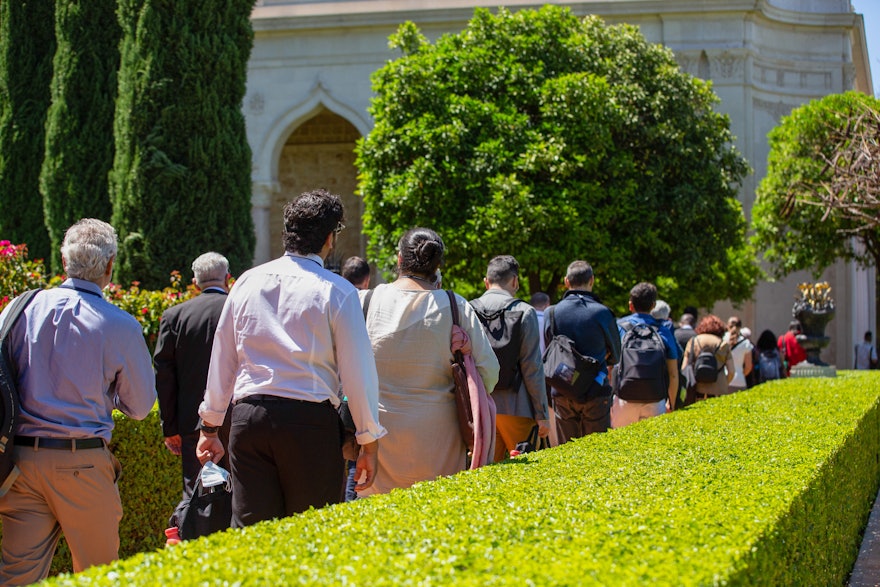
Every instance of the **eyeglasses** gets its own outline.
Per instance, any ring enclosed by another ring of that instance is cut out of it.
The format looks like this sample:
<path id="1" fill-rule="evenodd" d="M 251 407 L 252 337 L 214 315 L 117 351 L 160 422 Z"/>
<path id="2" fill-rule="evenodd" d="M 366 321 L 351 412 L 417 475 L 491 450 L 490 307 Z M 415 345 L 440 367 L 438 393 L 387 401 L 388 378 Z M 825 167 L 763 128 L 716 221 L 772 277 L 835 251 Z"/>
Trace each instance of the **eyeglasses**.
<path id="1" fill-rule="evenodd" d="M 334 227 L 333 233 L 338 235 L 341 231 L 345 229 L 345 225 L 340 221 L 337 225 L 335 229 Z"/>

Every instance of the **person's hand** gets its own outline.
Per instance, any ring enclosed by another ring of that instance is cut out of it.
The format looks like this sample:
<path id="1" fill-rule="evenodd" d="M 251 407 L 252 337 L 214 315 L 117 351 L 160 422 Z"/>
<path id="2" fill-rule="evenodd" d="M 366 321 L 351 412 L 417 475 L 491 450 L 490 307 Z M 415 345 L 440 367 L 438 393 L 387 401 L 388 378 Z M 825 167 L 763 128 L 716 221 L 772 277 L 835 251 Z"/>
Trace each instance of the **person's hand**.
<path id="1" fill-rule="evenodd" d="M 549 420 L 537 420 L 538 434 L 539 438 L 546 438 L 549 436 L 550 432 L 549 424 Z"/>
<path id="2" fill-rule="evenodd" d="M 222 443 L 216 433 L 209 435 L 202 431 L 196 449 L 196 455 L 201 465 L 203 465 L 210 461 L 216 463 L 222 458 L 225 453 Z"/>
<path id="3" fill-rule="evenodd" d="M 358 483 L 355 487 L 355 491 L 361 491 L 370 487 L 374 483 L 378 461 L 378 440 L 367 444 L 361 445 L 361 452 L 356 462 L 355 479 Z M 364 477 L 363 482 L 359 481 Z"/>
<path id="4" fill-rule="evenodd" d="M 167 449 L 173 454 L 177 456 L 181 456 L 181 450 L 182 442 L 181 437 L 178 433 L 178 435 L 169 436 L 164 438 L 164 443 Z"/>

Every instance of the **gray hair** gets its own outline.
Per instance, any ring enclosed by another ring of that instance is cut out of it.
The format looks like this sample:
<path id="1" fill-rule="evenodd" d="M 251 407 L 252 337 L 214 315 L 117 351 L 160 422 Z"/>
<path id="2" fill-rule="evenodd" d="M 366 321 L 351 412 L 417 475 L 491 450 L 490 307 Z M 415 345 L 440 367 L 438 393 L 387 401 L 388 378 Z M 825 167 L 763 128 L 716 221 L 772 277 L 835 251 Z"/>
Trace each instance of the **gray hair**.
<path id="1" fill-rule="evenodd" d="M 650 313 L 652 317 L 658 320 L 665 320 L 669 318 L 670 312 L 670 307 L 666 301 L 662 300 L 657 300 L 654 307 Z"/>
<path id="2" fill-rule="evenodd" d="M 220 254 L 215 252 L 208 252 L 201 255 L 194 260 L 191 266 L 197 285 L 201 286 L 201 284 L 214 281 L 223 281 L 229 272 L 229 264 L 227 258 Z"/>
<path id="3" fill-rule="evenodd" d="M 105 273 L 108 263 L 116 256 L 118 248 L 116 231 L 110 224 L 94 218 L 86 218 L 80 220 L 67 229 L 61 248 L 62 257 L 65 263 L 65 269 L 68 277 L 97 282 Z"/>

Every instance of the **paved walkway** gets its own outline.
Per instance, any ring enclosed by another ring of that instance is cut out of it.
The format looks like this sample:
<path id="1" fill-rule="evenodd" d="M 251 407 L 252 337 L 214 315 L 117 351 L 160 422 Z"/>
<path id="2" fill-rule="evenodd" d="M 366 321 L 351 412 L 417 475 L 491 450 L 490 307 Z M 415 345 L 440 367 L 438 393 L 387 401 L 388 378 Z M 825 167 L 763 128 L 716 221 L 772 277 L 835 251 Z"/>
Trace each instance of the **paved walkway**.
<path id="1" fill-rule="evenodd" d="M 849 587 L 880 587 L 880 493 L 878 493 L 866 528 L 858 557 L 848 584 Z"/>

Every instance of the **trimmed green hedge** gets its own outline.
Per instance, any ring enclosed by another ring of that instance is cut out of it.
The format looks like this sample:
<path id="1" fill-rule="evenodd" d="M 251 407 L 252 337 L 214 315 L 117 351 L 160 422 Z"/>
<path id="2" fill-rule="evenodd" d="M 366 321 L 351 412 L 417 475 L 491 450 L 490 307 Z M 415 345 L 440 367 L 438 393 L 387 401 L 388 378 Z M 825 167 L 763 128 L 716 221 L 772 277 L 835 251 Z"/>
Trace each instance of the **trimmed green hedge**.
<path id="1" fill-rule="evenodd" d="M 53 578 L 51 584 L 126 585 L 269 584 L 352 584 L 363 585 L 442 584 L 753 585 L 842 585 L 856 560 L 862 530 L 880 481 L 880 378 L 876 372 L 843 372 L 837 379 L 796 379 L 774 382 L 620 430 L 592 436 L 549 450 L 388 494 L 189 542 L 157 553 L 144 554 L 78 575 Z M 126 520 L 132 522 L 134 504 L 126 501 Z M 133 464 L 125 462 L 127 479 L 137 474 Z M 148 466 L 157 459 L 147 452 Z"/>

